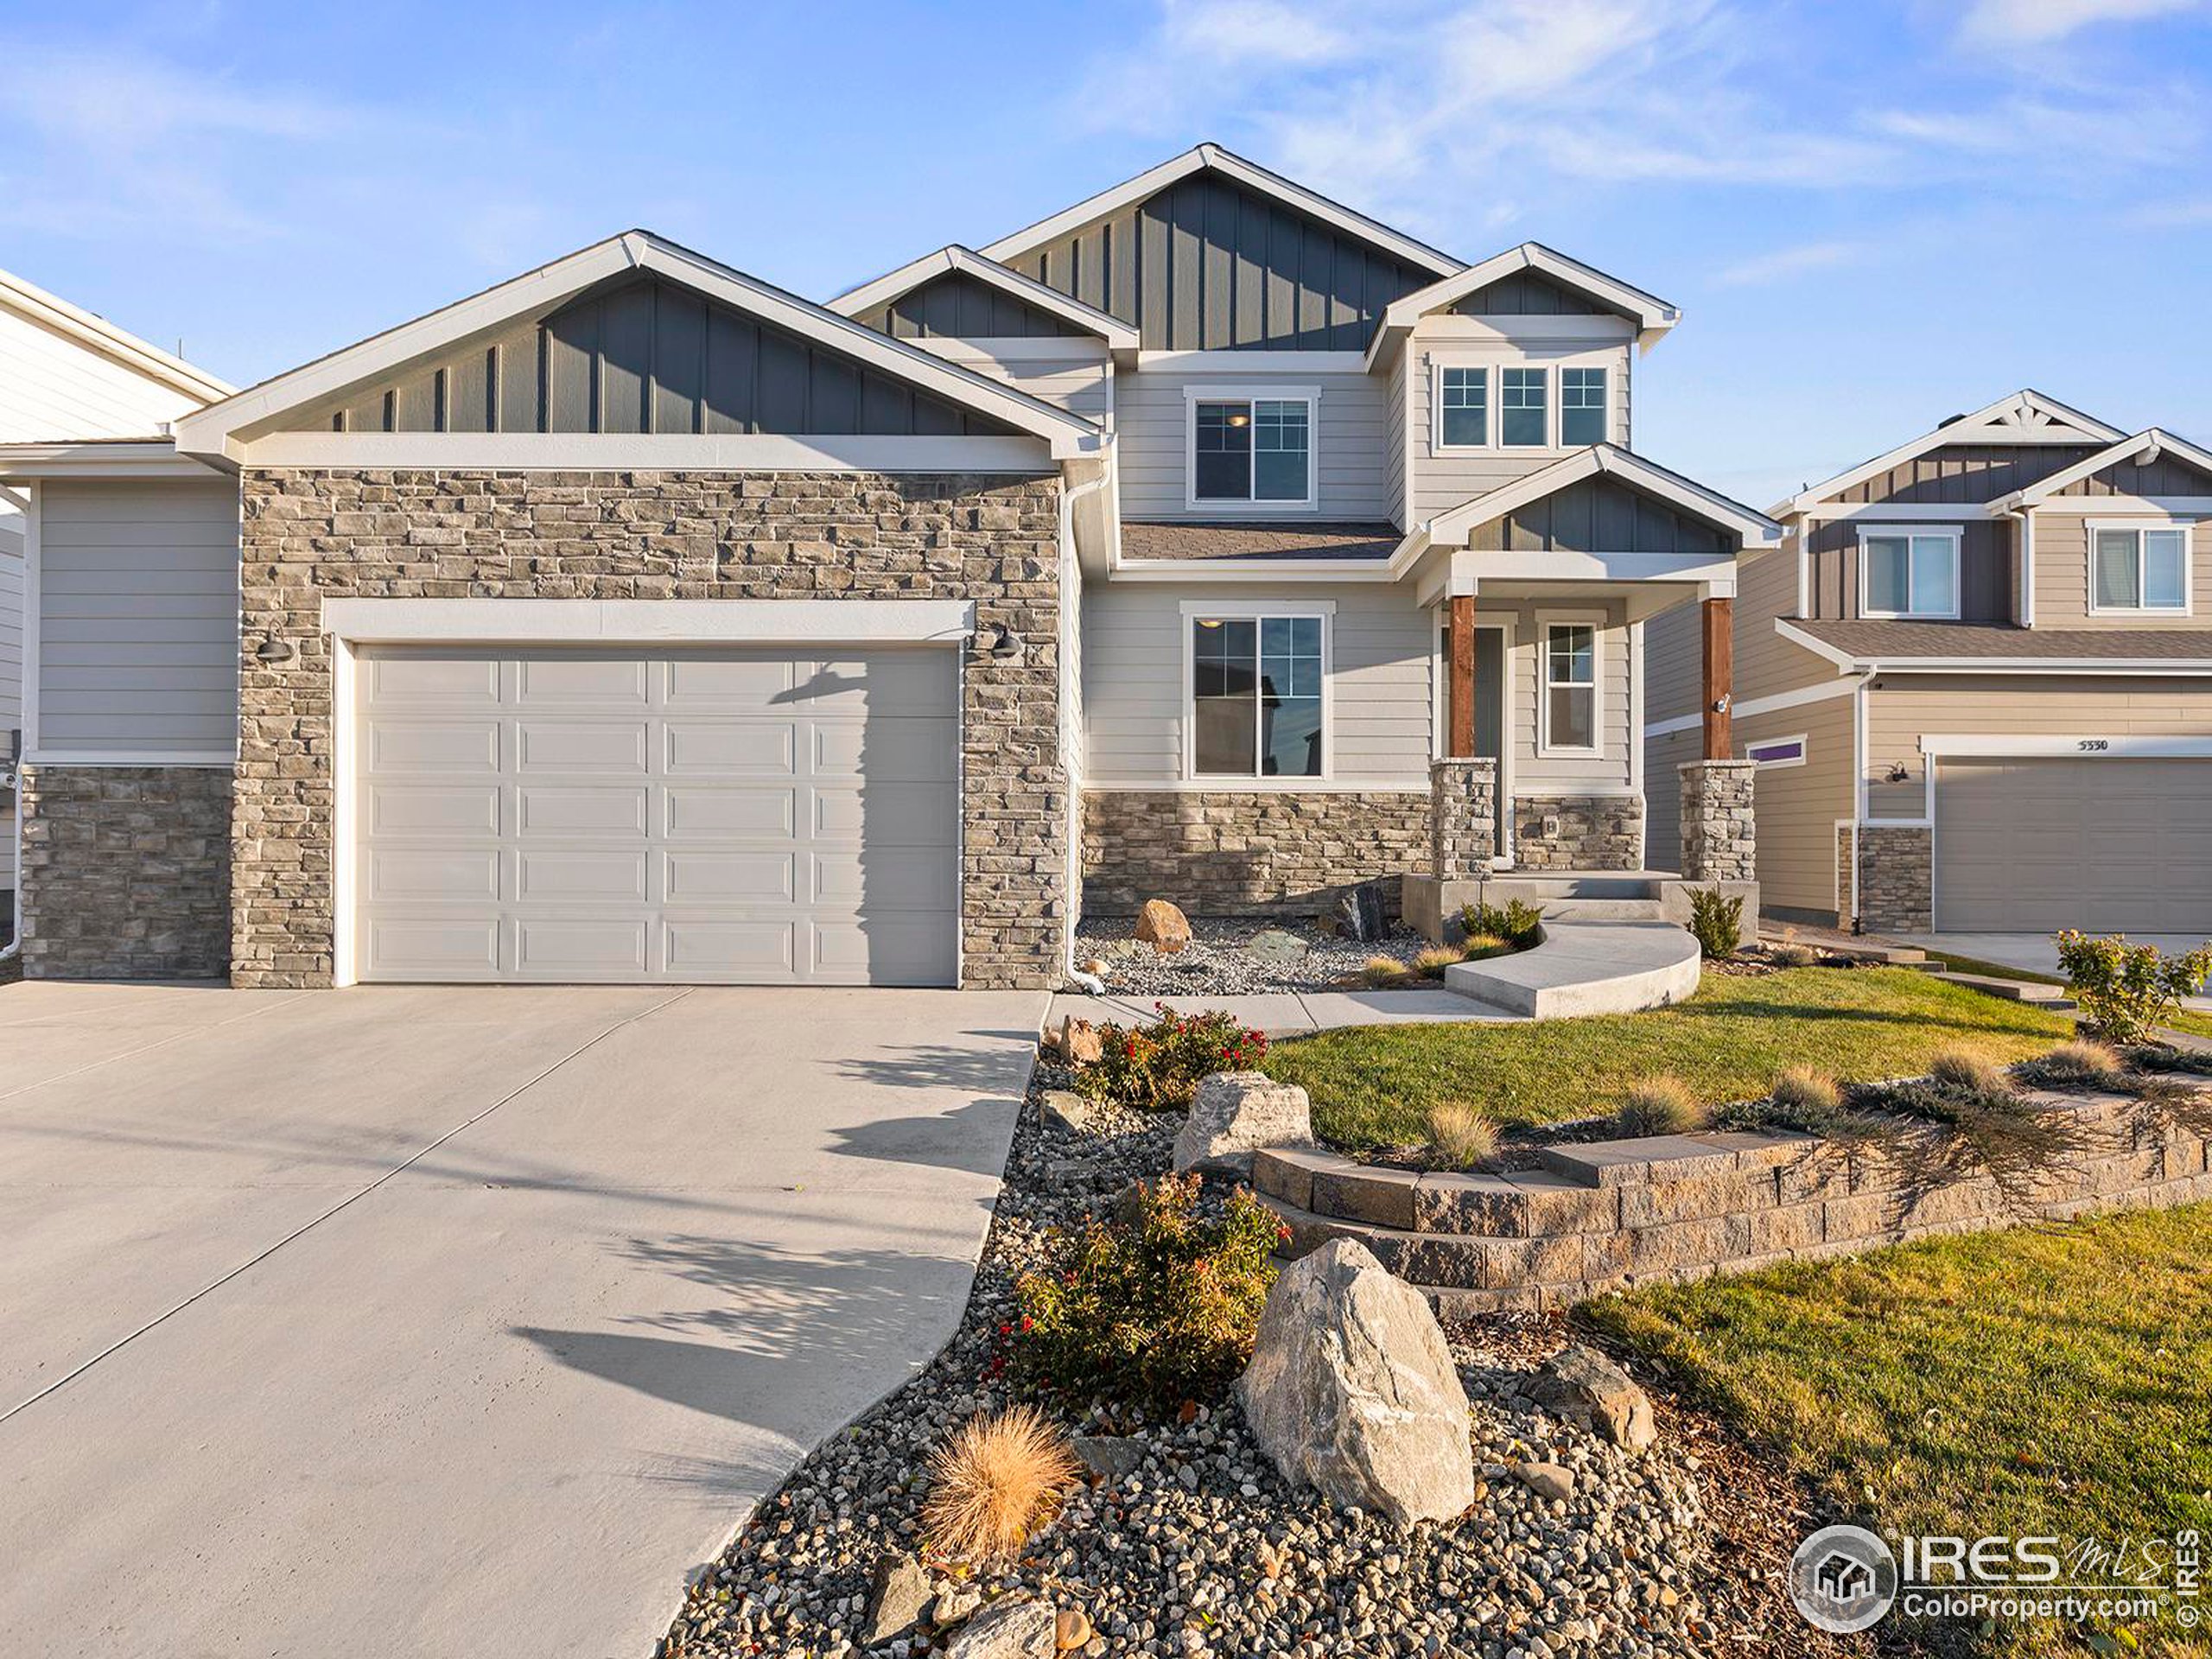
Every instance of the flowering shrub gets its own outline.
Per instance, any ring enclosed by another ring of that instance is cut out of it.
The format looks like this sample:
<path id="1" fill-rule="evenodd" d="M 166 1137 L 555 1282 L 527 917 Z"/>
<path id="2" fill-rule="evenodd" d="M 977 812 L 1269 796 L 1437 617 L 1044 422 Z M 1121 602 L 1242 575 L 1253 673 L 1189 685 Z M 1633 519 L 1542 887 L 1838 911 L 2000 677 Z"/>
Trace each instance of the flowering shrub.
<path id="1" fill-rule="evenodd" d="M 2189 995 L 2196 994 L 2212 970 L 2212 944 L 2170 958 L 2152 944 L 2130 945 L 2124 937 L 2091 938 L 2075 929 L 2057 935 L 2058 957 L 2074 998 L 2094 1036 L 2118 1045 L 2140 1042 Z"/>
<path id="2" fill-rule="evenodd" d="M 1274 1212 L 1242 1187 L 1219 1208 L 1200 1207 L 1200 1179 L 1191 1174 L 1136 1185 L 1109 1218 L 1056 1239 L 1047 1268 L 1023 1275 L 1017 1287 L 1022 1315 L 1002 1330 L 1017 1373 L 1033 1382 L 1078 1395 L 1141 1404 L 1162 1410 L 1218 1395 L 1249 1362 L 1264 1301 L 1276 1274 L 1271 1254 L 1289 1235 Z"/>
<path id="3" fill-rule="evenodd" d="M 1158 1003 L 1159 1018 L 1149 1027 L 1128 1030 L 1110 1023 L 1101 1027 L 1102 1058 L 1079 1072 L 1074 1081 L 1077 1091 L 1090 1098 L 1115 1102 L 1148 1109 L 1179 1109 L 1188 1106 L 1200 1080 L 1213 1072 L 1256 1069 L 1266 1054 L 1266 1038 L 1226 1013 L 1217 1011 L 1184 1016 Z"/>

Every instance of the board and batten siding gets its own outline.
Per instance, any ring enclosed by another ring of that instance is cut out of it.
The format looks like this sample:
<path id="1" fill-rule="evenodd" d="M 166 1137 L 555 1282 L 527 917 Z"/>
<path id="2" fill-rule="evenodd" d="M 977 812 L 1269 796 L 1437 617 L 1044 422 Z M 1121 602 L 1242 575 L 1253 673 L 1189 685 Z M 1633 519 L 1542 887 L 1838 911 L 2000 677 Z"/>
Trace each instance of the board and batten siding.
<path id="1" fill-rule="evenodd" d="M 2171 527 L 2171 521 L 2116 510 L 2082 515 L 2038 511 L 2034 517 L 2034 619 L 2037 629 L 2061 628 L 2171 629 L 2186 625 L 2177 613 L 2089 613 L 2089 523 L 2105 521 L 2152 528 Z M 2190 621 L 2212 620 L 2212 526 L 2202 520 L 2190 526 Z M 2208 654 L 2212 654 L 2212 634 L 2207 634 Z"/>
<path id="2" fill-rule="evenodd" d="M 1625 336 L 1618 341 L 1563 340 L 1504 336 L 1489 340 L 1429 337 L 1416 329 L 1403 354 L 1412 364 L 1409 385 L 1412 495 L 1407 509 L 1414 521 L 1424 521 L 1554 462 L 1574 451 L 1566 448 L 1508 448 L 1497 445 L 1499 366 L 1546 366 L 1554 370 L 1548 392 L 1555 421 L 1559 392 L 1558 366 L 1605 367 L 1608 372 L 1609 439 L 1621 448 L 1630 447 L 1632 375 L 1630 347 Z M 1435 396 L 1441 366 L 1489 366 L 1491 446 L 1476 449 L 1440 449 L 1435 445 Z"/>
<path id="3" fill-rule="evenodd" d="M 1104 584 L 1084 594 L 1083 700 L 1086 726 L 1085 782 L 1091 787 L 1170 785 L 1185 781 L 1185 601 L 1217 601 L 1225 614 L 1260 600 L 1278 607 L 1309 601 L 1332 602 L 1326 740 L 1335 788 L 1427 789 L 1432 753 L 1433 618 L 1398 588 L 1325 584 L 1262 590 L 1234 586 Z"/>
<path id="4" fill-rule="evenodd" d="M 201 406 L 200 401 L 153 380 L 0 304 L 0 442 L 154 436 L 163 424 Z"/>
<path id="5" fill-rule="evenodd" d="M 237 740 L 239 637 L 239 540 L 238 490 L 233 481 L 212 480 L 206 483 L 52 482 L 40 485 L 38 536 L 37 745 L 41 754 L 208 755 L 234 752 Z"/>
<path id="6" fill-rule="evenodd" d="M 1389 475 L 1394 463 L 1388 448 L 1388 385 L 1382 378 L 1361 373 L 1263 372 L 1256 357 L 1254 370 L 1158 366 L 1116 377 L 1115 391 L 1122 514 L 1125 520 L 1177 518 L 1295 522 L 1299 517 L 1321 520 L 1379 520 L 1390 517 Z M 1235 503 L 1207 503 L 1194 510 L 1188 503 L 1188 389 L 1262 395 L 1270 385 L 1318 391 L 1313 434 L 1317 505 L 1312 511 L 1248 510 Z"/>
<path id="7" fill-rule="evenodd" d="M 1960 531 L 1960 620 L 1966 622 L 2009 622 L 2016 620 L 2013 573 L 2017 561 L 2012 547 L 2010 522 L 1930 520 L 1932 527 Z M 1811 615 L 1822 619 L 1856 619 L 1861 615 L 1860 546 L 1863 533 L 1894 532 L 1908 526 L 1892 523 L 1833 520 L 1816 524 L 1812 531 Z"/>

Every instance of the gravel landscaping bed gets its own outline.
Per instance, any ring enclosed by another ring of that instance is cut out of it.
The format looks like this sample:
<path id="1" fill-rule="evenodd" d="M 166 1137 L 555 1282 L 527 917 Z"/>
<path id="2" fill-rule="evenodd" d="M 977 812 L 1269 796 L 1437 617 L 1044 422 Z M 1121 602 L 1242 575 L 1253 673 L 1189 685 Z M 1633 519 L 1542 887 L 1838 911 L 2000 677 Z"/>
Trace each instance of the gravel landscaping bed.
<path id="1" fill-rule="evenodd" d="M 1483 1656 L 1483 1659 L 1858 1650 L 1819 1636 L 1796 1618 L 1777 1586 L 1788 1551 L 1803 1534 L 1786 1483 L 1730 1467 L 1718 1492 L 1711 1478 L 1719 1438 L 1683 1411 L 1662 1405 L 1660 1443 L 1637 1456 L 1539 1409 L 1526 1389 L 1538 1363 L 1569 1339 L 1562 1323 L 1508 1317 L 1455 1325 L 1451 1343 L 1474 1408 L 1477 1503 L 1452 1523 L 1402 1530 L 1287 1486 L 1257 1448 L 1233 1402 L 1151 1421 L 1102 1407 L 1068 1424 L 1096 1470 L 1013 1569 L 976 1579 L 929 1567 L 930 1611 L 910 1634 L 866 1646 L 871 1584 L 887 1553 L 916 1551 L 928 1456 L 969 1416 L 1009 1403 L 995 1360 L 1017 1274 L 1043 1260 L 1047 1229 L 1076 1226 L 1132 1179 L 1165 1171 L 1179 1117 L 1095 1107 L 1081 1129 L 1040 1113 L 1041 1090 L 1067 1078 L 1042 1066 L 1014 1140 L 1004 1188 L 961 1331 L 918 1376 L 809 1457 L 692 1588 L 660 1651 L 673 1659 L 734 1655 L 906 1656 L 941 1651 L 975 1609 L 1010 1593 L 1039 1598 L 1087 1621 L 1083 1655 Z M 1571 1496 L 1545 1499 L 1511 1471 L 1521 1463 L 1556 1463 L 1574 1473 Z"/>
<path id="2" fill-rule="evenodd" d="M 1371 957 L 1384 956 L 1408 963 L 1428 943 L 1401 923 L 1380 941 L 1360 942 L 1341 937 L 1308 920 L 1273 923 L 1259 919 L 1193 918 L 1191 943 L 1175 955 L 1160 955 L 1150 944 L 1134 939 L 1128 921 L 1078 932 L 1073 957 L 1077 963 L 1104 962 L 1107 991 L 1127 995 L 1242 995 L 1339 988 L 1359 984 L 1360 970 Z M 1282 953 L 1250 949 L 1255 938 L 1264 938 Z M 1303 956 L 1280 942 L 1286 936 L 1306 947 Z"/>

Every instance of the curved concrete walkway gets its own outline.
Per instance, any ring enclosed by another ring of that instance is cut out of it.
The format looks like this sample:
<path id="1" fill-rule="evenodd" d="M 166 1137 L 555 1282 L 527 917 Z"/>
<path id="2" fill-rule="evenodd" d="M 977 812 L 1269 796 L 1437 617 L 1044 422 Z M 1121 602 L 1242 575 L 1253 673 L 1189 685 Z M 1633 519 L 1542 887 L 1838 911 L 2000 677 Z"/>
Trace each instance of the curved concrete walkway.
<path id="1" fill-rule="evenodd" d="M 227 1654 L 388 1659 L 471 1655 L 645 1656 L 664 1631 L 686 1580 L 803 1454 L 931 1358 L 962 1313 L 1033 1056 L 1041 995 L 905 991 L 396 988 L 305 994 L 32 982 L 0 987 L 0 1237 L 7 1241 L 7 1294 L 0 1298 L 0 1627 L 9 1658 Z"/>

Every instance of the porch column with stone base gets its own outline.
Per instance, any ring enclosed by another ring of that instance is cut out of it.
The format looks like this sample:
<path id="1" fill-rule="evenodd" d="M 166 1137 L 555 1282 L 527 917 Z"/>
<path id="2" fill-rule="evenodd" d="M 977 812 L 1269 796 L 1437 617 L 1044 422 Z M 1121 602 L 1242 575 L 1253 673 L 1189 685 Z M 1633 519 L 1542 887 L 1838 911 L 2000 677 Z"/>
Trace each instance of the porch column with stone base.
<path id="1" fill-rule="evenodd" d="M 1755 764 L 1747 760 L 1702 760 L 1682 763 L 1678 768 L 1680 782 L 1681 871 L 1687 879 L 1709 882 L 1751 882 L 1757 880 L 1757 852 L 1754 803 Z"/>
<path id="2" fill-rule="evenodd" d="M 1430 874 L 1439 881 L 1483 878 L 1489 874 L 1497 843 L 1497 760 L 1488 757 L 1439 759 L 1431 763 Z"/>

